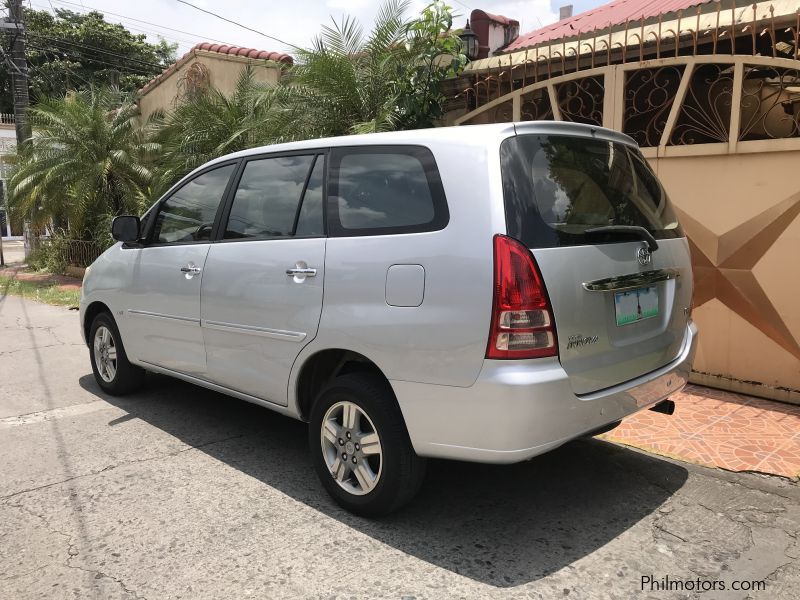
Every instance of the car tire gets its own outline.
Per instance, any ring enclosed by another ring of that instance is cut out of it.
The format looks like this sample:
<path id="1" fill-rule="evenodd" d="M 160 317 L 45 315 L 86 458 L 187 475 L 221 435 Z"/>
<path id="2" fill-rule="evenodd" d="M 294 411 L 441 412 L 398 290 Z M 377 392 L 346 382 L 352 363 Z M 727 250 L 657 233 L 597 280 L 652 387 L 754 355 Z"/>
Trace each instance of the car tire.
<path id="1" fill-rule="evenodd" d="M 309 443 L 315 469 L 323 485 L 338 504 L 350 512 L 367 517 L 383 516 L 396 510 L 407 503 L 416 495 L 423 481 L 425 470 L 425 460 L 414 453 L 403 418 L 391 388 L 386 380 L 372 373 L 352 373 L 337 377 L 317 397 L 310 414 Z"/>
<path id="2" fill-rule="evenodd" d="M 135 391 L 142 386 L 145 376 L 145 371 L 141 368 L 130 363 L 125 352 L 119 331 L 113 318 L 108 312 L 102 312 L 95 317 L 90 328 L 89 346 L 91 363 L 96 382 L 104 392 L 114 396 L 126 395 Z"/>

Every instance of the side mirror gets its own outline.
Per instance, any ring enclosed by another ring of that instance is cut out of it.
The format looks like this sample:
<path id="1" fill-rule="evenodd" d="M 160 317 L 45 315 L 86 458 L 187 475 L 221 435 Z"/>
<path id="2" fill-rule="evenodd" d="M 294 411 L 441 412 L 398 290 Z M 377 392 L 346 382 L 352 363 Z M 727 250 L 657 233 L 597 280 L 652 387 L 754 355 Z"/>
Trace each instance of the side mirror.
<path id="1" fill-rule="evenodd" d="M 114 218 L 112 222 L 112 236 L 115 240 L 123 242 L 135 242 L 139 240 L 140 234 L 140 221 L 139 217 L 130 215 L 122 215 Z"/>

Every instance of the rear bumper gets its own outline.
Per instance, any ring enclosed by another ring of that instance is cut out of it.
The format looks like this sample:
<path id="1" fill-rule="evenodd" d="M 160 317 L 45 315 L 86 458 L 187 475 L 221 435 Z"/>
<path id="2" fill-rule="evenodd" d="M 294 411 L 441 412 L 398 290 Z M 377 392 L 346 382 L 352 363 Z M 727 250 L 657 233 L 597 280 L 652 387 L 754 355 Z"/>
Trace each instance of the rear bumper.
<path id="1" fill-rule="evenodd" d="M 522 461 L 552 449 L 572 439 L 650 407 L 683 388 L 687 383 L 697 344 L 697 327 L 690 321 L 684 345 L 675 361 L 657 370 L 617 386 L 578 397 L 572 391 L 566 374 L 556 358 L 525 361 L 485 361 L 476 383 L 467 388 L 391 380 L 416 452 L 422 456 L 492 463 L 512 463 Z"/>

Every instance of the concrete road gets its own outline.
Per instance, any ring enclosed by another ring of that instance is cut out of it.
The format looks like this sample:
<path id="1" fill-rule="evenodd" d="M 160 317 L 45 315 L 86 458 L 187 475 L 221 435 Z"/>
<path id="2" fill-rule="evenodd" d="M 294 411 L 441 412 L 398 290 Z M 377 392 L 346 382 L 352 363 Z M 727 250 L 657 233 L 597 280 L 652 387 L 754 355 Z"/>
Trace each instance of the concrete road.
<path id="1" fill-rule="evenodd" d="M 10 297 L 0 298 L 0 598 L 125 598 L 481 598 L 795 598 L 800 585 L 800 491 L 796 483 L 758 475 L 735 475 L 673 462 L 594 440 L 576 442 L 524 464 L 504 467 L 432 461 L 422 493 L 409 508 L 384 520 L 370 521 L 343 512 L 329 500 L 312 472 L 302 424 L 257 407 L 166 378 L 153 376 L 144 392 L 122 399 L 105 397 L 92 380 L 87 351 L 79 337 L 77 313 Z M 764 592 L 730 591 L 733 582 L 764 582 Z M 674 591 L 678 581 L 684 588 L 717 585 L 717 592 Z M 666 586 L 669 577 L 673 591 L 658 591 L 642 577 Z"/>
<path id="2" fill-rule="evenodd" d="M 3 252 L 4 260 L 6 265 L 11 265 L 23 262 L 25 257 L 24 252 L 24 245 L 22 241 L 11 241 L 5 240 L 3 243 Z"/>

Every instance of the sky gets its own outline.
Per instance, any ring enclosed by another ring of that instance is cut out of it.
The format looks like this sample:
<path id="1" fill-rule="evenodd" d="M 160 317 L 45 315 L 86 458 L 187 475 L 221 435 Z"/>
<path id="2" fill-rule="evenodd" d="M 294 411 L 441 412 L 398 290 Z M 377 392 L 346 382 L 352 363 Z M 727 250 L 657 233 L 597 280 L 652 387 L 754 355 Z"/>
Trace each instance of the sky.
<path id="1" fill-rule="evenodd" d="M 95 9 L 105 13 L 107 21 L 121 23 L 133 32 L 146 34 L 150 40 L 155 41 L 160 37 L 179 44 L 178 57 L 189 50 L 194 44 L 204 41 L 219 42 L 271 51 L 291 52 L 293 46 L 307 47 L 320 28 L 320 24 L 330 23 L 331 15 L 338 20 L 345 13 L 359 20 L 365 30 L 369 30 L 381 0 L 186 0 L 199 7 L 216 13 L 277 39 L 272 39 L 251 31 L 246 30 L 173 0 L 22 0 L 25 4 L 37 9 L 51 11 L 55 8 L 66 8 L 80 13 Z M 522 34 L 557 20 L 559 6 L 572 3 L 575 13 L 603 4 L 604 0 L 447 0 L 458 16 L 455 21 L 456 28 L 463 26 L 472 9 L 479 8 L 491 13 L 504 15 L 520 21 Z M 408 15 L 417 14 L 428 2 L 424 0 L 412 0 Z"/>

